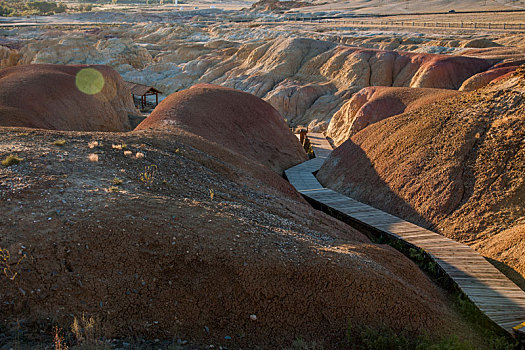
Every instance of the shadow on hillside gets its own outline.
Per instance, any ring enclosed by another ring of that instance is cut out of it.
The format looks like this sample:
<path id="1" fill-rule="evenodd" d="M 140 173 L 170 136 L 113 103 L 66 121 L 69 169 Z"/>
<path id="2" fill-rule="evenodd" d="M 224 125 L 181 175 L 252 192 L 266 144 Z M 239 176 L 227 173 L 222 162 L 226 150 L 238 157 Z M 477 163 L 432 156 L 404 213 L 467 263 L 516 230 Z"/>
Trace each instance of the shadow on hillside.
<path id="1" fill-rule="evenodd" d="M 488 261 L 501 272 L 519 287 L 523 290 L 525 291 L 525 279 L 521 274 L 511 267 L 503 262 L 487 257 L 484 258 Z"/>
<path id="2" fill-rule="evenodd" d="M 323 186 L 330 188 L 361 202 L 381 210 L 427 229 L 433 229 L 433 224 L 422 216 L 408 203 L 393 191 L 390 187 L 380 176 L 376 171 L 373 164 L 364 151 L 350 139 L 344 142 L 346 152 L 352 154 L 352 160 L 356 160 L 342 173 L 338 174 L 338 178 L 345 178 L 346 185 L 329 186 L 321 180 L 324 176 L 324 174 L 318 179 Z M 333 155 L 337 156 L 339 152 L 336 148 Z M 342 159 L 340 163 L 351 163 Z M 324 172 L 322 167 L 319 172 Z"/>

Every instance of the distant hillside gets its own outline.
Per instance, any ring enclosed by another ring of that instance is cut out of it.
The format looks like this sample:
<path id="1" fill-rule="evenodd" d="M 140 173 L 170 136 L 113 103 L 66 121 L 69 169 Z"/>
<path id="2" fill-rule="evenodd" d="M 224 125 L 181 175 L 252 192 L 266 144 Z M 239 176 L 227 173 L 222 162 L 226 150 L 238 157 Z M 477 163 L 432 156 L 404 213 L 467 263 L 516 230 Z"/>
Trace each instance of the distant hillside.
<path id="1" fill-rule="evenodd" d="M 521 0 L 463 0 L 459 1 L 445 0 L 415 1 L 417 0 L 359 0 L 353 1 L 331 0 L 327 1 L 323 0 L 312 1 L 313 7 L 306 7 L 299 10 L 311 12 L 314 7 L 316 11 L 350 10 L 358 14 L 394 14 L 415 13 L 446 12 L 451 10 L 460 11 L 471 11 L 525 9 L 525 1 Z"/>

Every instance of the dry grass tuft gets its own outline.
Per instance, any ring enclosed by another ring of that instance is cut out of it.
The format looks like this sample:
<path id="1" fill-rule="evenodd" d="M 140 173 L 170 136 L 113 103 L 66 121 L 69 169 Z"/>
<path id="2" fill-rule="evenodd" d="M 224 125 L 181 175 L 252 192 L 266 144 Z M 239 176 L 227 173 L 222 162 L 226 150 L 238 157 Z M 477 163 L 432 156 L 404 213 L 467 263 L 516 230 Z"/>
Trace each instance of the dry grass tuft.
<path id="1" fill-rule="evenodd" d="M 1 164 L 7 167 L 13 165 L 20 163 L 23 159 L 18 157 L 17 155 L 8 155 L 1 163 Z"/>
<path id="2" fill-rule="evenodd" d="M 66 140 L 64 139 L 57 139 L 59 140 L 55 140 L 53 143 L 53 145 L 60 146 L 64 146 L 66 144 Z"/>
<path id="3" fill-rule="evenodd" d="M 83 313 L 81 318 L 74 317 L 73 322 L 71 326 L 71 330 L 76 340 L 78 345 L 82 348 L 98 349 L 101 344 L 99 339 L 101 335 L 100 332 L 100 328 L 98 324 L 93 317 L 86 317 Z"/>
<path id="4" fill-rule="evenodd" d="M 60 334 L 60 329 L 57 327 L 55 327 L 54 333 L 54 337 L 53 341 L 55 350 L 68 350 L 68 348 L 66 344 L 65 343 L 64 337 Z"/>

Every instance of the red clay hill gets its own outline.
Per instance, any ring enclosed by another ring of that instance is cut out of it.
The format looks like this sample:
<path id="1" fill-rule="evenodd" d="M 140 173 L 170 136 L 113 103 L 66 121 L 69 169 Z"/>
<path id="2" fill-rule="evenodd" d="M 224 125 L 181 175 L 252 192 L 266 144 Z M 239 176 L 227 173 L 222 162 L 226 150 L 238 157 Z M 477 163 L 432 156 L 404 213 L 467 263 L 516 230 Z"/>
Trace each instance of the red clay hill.
<path id="1" fill-rule="evenodd" d="M 422 106 L 444 98 L 458 94 L 456 90 L 421 88 L 395 87 L 370 87 L 364 88 L 357 93 L 347 102 L 340 109 L 331 120 L 326 134 L 334 141 L 335 145 L 339 145 L 355 134 L 369 125 L 389 117 L 416 109 Z"/>
<path id="2" fill-rule="evenodd" d="M 37 64 L 6 68 L 0 71 L 0 126 L 11 126 L 63 130 L 88 131 L 126 131 L 131 129 L 128 118 L 128 114 L 139 114 L 134 106 L 130 92 L 124 86 L 121 76 L 110 67 L 101 65 L 74 65 L 70 66 L 45 64 Z"/>
<path id="3" fill-rule="evenodd" d="M 363 234 L 311 207 L 303 201 L 287 196 L 261 177 L 274 178 L 273 183 L 284 180 L 268 168 L 210 141 L 181 130 L 122 133 L 64 132 L 59 131 L 0 128 L 0 158 L 15 146 L 22 162 L 8 167 L 0 166 L 0 201 L 3 205 L 0 226 L 10 230 L 0 230 L 0 247 L 12 253 L 7 265 L 8 271 L 0 273 L 0 322 L 11 322 L 18 333 L 26 327 L 51 334 L 51 321 L 68 333 L 74 317 L 92 317 L 96 320 L 97 336 L 160 339 L 182 338 L 203 346 L 182 349 L 210 349 L 209 344 L 235 349 L 287 349 L 299 338 L 325 349 L 347 349 L 358 344 L 363 327 L 409 332 L 410 336 L 427 335 L 438 338 L 461 331 L 460 338 L 474 336 L 472 330 L 451 308 L 448 298 L 413 262 L 390 246 L 373 244 Z M 60 147 L 51 145 L 56 138 L 67 141 Z M 89 153 L 98 154 L 98 162 L 89 162 Z M 125 149 L 113 148 L 114 144 L 127 144 Z M 97 146 L 87 146 L 97 140 Z M 115 176 L 121 181 L 115 186 Z"/>
<path id="4" fill-rule="evenodd" d="M 297 139 L 290 131 L 281 115 L 268 103 L 251 94 L 228 88 L 206 84 L 198 84 L 189 89 L 172 94 L 161 103 L 147 119 L 137 126 L 136 130 L 152 129 L 159 130 L 182 129 L 217 143 L 229 149 L 270 167 L 278 173 L 306 159 L 306 155 Z"/>
<path id="5" fill-rule="evenodd" d="M 318 177 L 324 185 L 412 222 L 428 227 L 447 236 L 470 244 L 491 258 L 502 261 L 525 276 L 525 266 L 520 262 L 525 251 L 522 229 L 511 229 L 522 225 L 525 212 L 523 204 L 525 161 L 525 122 L 525 69 L 521 68 L 506 78 L 475 91 L 462 93 L 422 107 L 413 111 L 393 116 L 371 125 L 354 135 L 335 150 L 320 169 Z M 507 251 L 509 244 L 517 246 L 511 251 Z"/>

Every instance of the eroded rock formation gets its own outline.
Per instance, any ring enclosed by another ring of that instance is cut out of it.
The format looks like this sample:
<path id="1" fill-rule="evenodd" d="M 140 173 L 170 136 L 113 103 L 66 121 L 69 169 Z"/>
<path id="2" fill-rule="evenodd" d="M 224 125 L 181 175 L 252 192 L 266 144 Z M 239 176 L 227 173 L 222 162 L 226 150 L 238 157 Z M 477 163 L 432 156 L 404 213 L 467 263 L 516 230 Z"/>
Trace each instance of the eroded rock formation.
<path id="1" fill-rule="evenodd" d="M 382 87 L 367 87 L 354 94 L 351 99 L 342 106 L 340 110 L 335 113 L 329 124 L 327 131 L 327 136 L 331 138 L 336 146 L 338 146 L 355 134 L 369 125 L 395 115 L 414 110 L 424 105 L 458 94 L 456 90 L 417 88 Z"/>
<path id="2" fill-rule="evenodd" d="M 357 91 L 367 86 L 384 86 L 458 89 L 466 79 L 502 60 L 510 60 L 521 53 L 506 47 L 478 48 L 460 48 L 463 42 L 439 41 L 416 37 L 341 37 L 310 33 L 295 33 L 283 38 L 281 30 L 261 26 L 249 28 L 238 26 L 234 28 L 216 25 L 210 27 L 158 24 L 136 25 L 124 31 L 113 28 L 96 31 L 87 37 L 80 32 L 71 33 L 57 39 L 58 33 L 51 33 L 29 43 L 19 50 L 20 62 L 76 64 L 81 63 L 94 64 L 103 63 L 111 65 L 127 80 L 154 86 L 168 94 L 185 89 L 197 83 L 210 83 L 230 87 L 251 93 L 270 102 L 287 120 L 290 126 L 326 124 L 337 110 Z M 439 51 L 447 54 L 432 54 Z"/>

